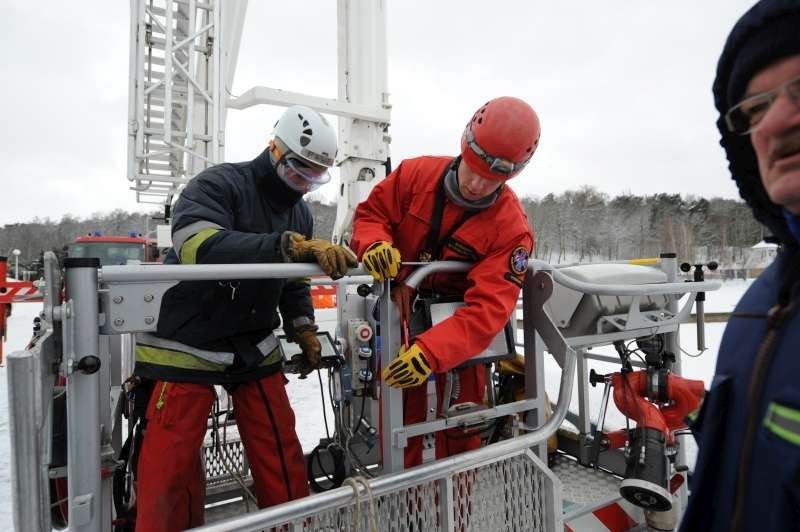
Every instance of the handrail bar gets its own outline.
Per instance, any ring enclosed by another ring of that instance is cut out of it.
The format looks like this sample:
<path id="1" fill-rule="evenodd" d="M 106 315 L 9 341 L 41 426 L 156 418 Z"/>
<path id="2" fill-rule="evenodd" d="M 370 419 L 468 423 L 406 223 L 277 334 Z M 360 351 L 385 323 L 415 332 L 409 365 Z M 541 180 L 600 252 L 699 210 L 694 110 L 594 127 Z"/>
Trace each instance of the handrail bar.
<path id="1" fill-rule="evenodd" d="M 552 275 L 555 282 L 573 290 L 592 295 L 605 295 L 628 296 L 664 294 L 681 294 L 691 292 L 705 292 L 718 290 L 722 284 L 718 281 L 667 283 L 654 283 L 637 285 L 605 284 L 591 283 L 577 280 L 565 274 L 544 261 L 536 260 L 531 260 L 529 267 L 536 271 L 548 271 Z M 471 263 L 460 261 L 442 261 L 431 263 L 416 270 L 405 280 L 405 284 L 412 288 L 416 288 L 423 278 L 434 272 L 461 271 L 468 269 Z"/>
<path id="2" fill-rule="evenodd" d="M 99 269 L 98 280 L 103 283 L 178 281 L 252 279 L 294 277 L 302 277 L 326 274 L 319 265 L 311 263 L 260 263 L 258 264 L 208 264 L 186 265 L 132 265 L 104 266 Z M 366 271 L 361 266 L 348 270 L 346 277 L 367 275 Z"/>
<path id="3" fill-rule="evenodd" d="M 591 283 L 577 280 L 565 274 L 544 261 L 532 260 L 529 267 L 537 271 L 547 271 L 551 273 L 555 282 L 568 288 L 591 295 L 628 296 L 666 294 L 678 294 L 714 291 L 720 289 L 722 284 L 718 281 L 663 283 L 654 283 L 635 285 L 607 284 Z"/>

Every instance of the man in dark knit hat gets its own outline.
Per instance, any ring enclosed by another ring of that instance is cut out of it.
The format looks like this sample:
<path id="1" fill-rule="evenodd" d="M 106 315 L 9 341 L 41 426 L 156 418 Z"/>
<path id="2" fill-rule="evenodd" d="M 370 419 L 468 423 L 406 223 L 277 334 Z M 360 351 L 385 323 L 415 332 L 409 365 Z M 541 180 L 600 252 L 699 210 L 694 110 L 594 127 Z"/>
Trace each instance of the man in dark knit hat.
<path id="1" fill-rule="evenodd" d="M 713 90 L 720 117 L 717 123 L 733 179 L 758 220 L 767 227 L 781 247 L 775 261 L 752 285 L 733 312 L 722 340 L 714 379 L 693 427 L 699 446 L 698 460 L 690 484 L 691 495 L 681 530 L 768 531 L 800 530 L 800 112 L 800 2 L 796 0 L 762 0 L 745 13 L 732 30 L 720 58 Z"/>

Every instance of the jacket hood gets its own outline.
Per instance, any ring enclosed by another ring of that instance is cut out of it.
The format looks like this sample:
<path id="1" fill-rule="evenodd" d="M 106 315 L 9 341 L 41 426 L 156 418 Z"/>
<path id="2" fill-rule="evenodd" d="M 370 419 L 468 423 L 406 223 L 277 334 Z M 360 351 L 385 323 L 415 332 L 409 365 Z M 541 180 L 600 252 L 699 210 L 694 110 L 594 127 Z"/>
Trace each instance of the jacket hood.
<path id="1" fill-rule="evenodd" d="M 749 9 L 734 26 L 726 42 L 719 60 L 713 88 L 715 106 L 719 113 L 717 125 L 721 135 L 720 143 L 726 153 L 732 177 L 737 185 L 741 196 L 751 208 L 756 219 L 769 228 L 781 243 L 794 245 L 795 241 L 790 232 L 781 207 L 770 200 L 762 184 L 755 154 L 749 136 L 736 135 L 728 130 L 724 118 L 725 113 L 740 100 L 747 84 L 755 73 L 777 60 L 800 52 L 800 3 L 796 0 L 762 0 Z M 776 34 L 781 34 L 784 38 L 776 38 Z"/>

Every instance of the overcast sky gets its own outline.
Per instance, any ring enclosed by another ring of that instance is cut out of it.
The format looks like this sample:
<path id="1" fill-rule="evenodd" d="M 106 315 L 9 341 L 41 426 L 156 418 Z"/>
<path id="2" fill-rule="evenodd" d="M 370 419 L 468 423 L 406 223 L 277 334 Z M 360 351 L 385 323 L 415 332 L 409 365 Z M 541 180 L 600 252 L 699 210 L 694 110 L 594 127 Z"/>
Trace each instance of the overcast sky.
<path id="1" fill-rule="evenodd" d="M 462 128 L 477 107 L 494 96 L 511 95 L 525 99 L 539 112 L 543 131 L 539 149 L 525 172 L 510 183 L 519 194 L 541 196 L 591 184 L 612 196 L 624 192 L 643 194 L 662 192 L 738 198 L 718 142 L 711 90 L 716 63 L 724 41 L 735 20 L 753 3 L 749 0 L 602 1 L 388 0 L 388 72 L 392 106 L 391 151 L 395 165 L 404 158 L 425 154 L 457 154 Z M 129 38 L 129 3 L 122 0 L 89 0 L 77 3 L 4 1 L 0 96 L 4 126 L 0 130 L 0 224 L 29 221 L 35 217 L 57 219 L 68 213 L 81 217 L 118 208 L 147 211 L 153 207 L 136 203 L 125 176 Z M 336 1 L 285 2 L 250 0 L 232 94 L 260 85 L 336 98 Z M 262 150 L 281 109 L 266 106 L 228 113 L 226 160 L 249 160 Z M 320 191 L 331 198 L 337 186 L 333 182 Z"/>

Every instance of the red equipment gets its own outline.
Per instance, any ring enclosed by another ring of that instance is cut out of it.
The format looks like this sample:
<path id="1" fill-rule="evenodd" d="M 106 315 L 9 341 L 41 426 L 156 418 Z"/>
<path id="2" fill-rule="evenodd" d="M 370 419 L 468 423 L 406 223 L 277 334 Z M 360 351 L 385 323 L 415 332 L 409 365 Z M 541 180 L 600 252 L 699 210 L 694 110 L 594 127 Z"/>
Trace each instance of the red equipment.
<path id="1" fill-rule="evenodd" d="M 608 376 L 614 389 L 614 402 L 622 414 L 636 421 L 637 427 L 630 431 L 625 429 L 607 434 L 607 440 L 610 448 L 619 448 L 629 443 L 625 478 L 620 485 L 620 493 L 632 503 L 649 510 L 666 511 L 672 508 L 672 491 L 671 487 L 668 449 L 675 446 L 675 431 L 686 428 L 684 418 L 699 407 L 704 394 L 704 382 L 697 380 L 686 379 L 671 373 L 661 364 L 651 364 L 652 360 L 648 354 L 648 366 L 647 370 L 617 372 Z"/>
<path id="2" fill-rule="evenodd" d="M 625 374 L 620 372 L 612 374 L 612 385 L 614 389 L 614 401 L 621 413 L 635 420 L 638 427 L 647 427 L 655 429 L 664 434 L 668 445 L 674 445 L 674 431 L 686 428 L 684 418 L 691 412 L 697 409 L 704 394 L 704 381 L 687 379 L 670 373 L 666 374 L 666 402 L 659 402 L 659 397 L 653 397 L 653 390 L 648 380 L 652 378 L 646 369 Z"/>
<path id="3" fill-rule="evenodd" d="M 42 296 L 32 282 L 26 281 L 7 281 L 7 257 L 0 256 L 0 366 L 3 366 L 3 343 L 6 339 L 6 322 L 13 302 L 42 302 Z"/>

